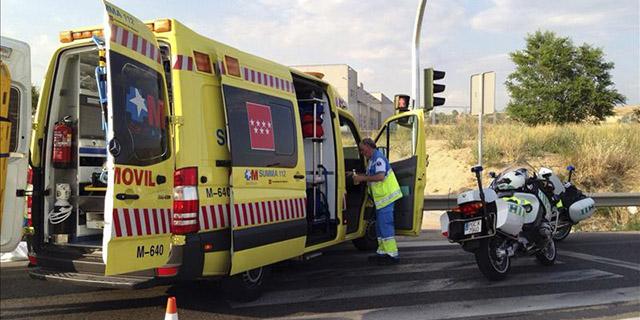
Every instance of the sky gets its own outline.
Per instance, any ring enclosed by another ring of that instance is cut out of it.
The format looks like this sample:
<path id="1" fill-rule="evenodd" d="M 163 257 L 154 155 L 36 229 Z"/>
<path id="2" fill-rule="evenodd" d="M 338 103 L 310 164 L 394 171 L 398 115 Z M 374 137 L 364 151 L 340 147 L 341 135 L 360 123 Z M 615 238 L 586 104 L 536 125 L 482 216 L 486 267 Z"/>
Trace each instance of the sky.
<path id="1" fill-rule="evenodd" d="M 247 52 L 287 65 L 348 64 L 358 72 L 358 79 L 369 92 L 382 92 L 391 98 L 396 93 L 411 93 L 411 49 L 414 21 L 418 0 L 328 0 L 320 1 L 302 0 L 170 1 L 112 0 L 115 4 L 144 21 L 164 17 L 174 17 L 199 33 Z M 604 49 L 606 61 L 615 62 L 615 69 L 611 72 L 616 89 L 627 97 L 627 104 L 640 104 L 640 0 L 536 0 L 428 0 L 422 30 L 420 61 L 422 68 L 432 67 L 446 72 L 445 107 L 469 106 L 469 79 L 471 75 L 487 71 L 496 71 L 496 109 L 502 110 L 510 100 L 503 81 L 515 68 L 508 54 L 524 48 L 526 34 L 541 30 L 550 30 L 563 37 L 570 37 L 576 45 L 586 43 Z M 53 1 L 1 0 L 0 5 L 0 34 L 30 43 L 32 52 L 32 80 L 40 87 L 44 73 L 58 42 L 59 31 L 103 23 L 101 1 Z"/>

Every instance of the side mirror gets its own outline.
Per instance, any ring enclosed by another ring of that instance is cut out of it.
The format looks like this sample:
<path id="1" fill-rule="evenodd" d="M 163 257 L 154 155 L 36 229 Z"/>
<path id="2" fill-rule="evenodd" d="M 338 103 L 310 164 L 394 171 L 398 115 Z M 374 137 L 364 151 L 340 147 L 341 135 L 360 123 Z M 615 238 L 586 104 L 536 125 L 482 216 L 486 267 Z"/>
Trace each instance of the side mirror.
<path id="1" fill-rule="evenodd" d="M 492 171 L 490 173 L 489 171 L 489 176 L 494 179 L 497 177 L 496 173 Z"/>
<path id="2" fill-rule="evenodd" d="M 575 167 L 571 165 L 568 165 L 566 169 L 570 172 L 574 171 L 575 169 Z"/>
<path id="3" fill-rule="evenodd" d="M 479 166 L 474 166 L 471 168 L 471 172 L 475 173 L 479 173 L 483 171 L 483 167 L 478 165 Z"/>

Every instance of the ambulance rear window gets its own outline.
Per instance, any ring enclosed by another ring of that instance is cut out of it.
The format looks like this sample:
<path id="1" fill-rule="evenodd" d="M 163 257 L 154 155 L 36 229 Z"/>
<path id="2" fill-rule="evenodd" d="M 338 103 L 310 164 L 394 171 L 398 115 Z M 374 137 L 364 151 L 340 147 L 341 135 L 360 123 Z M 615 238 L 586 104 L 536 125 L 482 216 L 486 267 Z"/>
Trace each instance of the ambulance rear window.
<path id="1" fill-rule="evenodd" d="M 110 55 L 113 97 L 112 107 L 114 120 L 114 133 L 117 140 L 120 144 L 120 152 L 115 158 L 115 163 L 142 166 L 154 164 L 169 158 L 168 128 L 164 84 L 160 73 L 145 65 L 115 52 L 111 51 Z"/>

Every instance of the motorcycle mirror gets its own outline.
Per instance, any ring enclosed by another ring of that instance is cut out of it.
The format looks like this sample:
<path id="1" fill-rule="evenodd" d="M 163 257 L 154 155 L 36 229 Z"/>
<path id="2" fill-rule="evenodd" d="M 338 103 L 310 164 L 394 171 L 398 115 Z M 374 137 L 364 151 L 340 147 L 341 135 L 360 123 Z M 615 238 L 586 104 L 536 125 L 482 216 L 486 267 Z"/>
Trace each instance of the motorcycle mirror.
<path id="1" fill-rule="evenodd" d="M 489 171 L 489 176 L 494 179 L 497 177 L 495 176 L 497 176 L 495 172 L 491 171 L 490 173 Z"/>
<path id="2" fill-rule="evenodd" d="M 475 173 L 479 173 L 483 171 L 483 167 L 479 165 L 478 166 L 474 166 L 471 168 L 471 172 Z"/>
<path id="3" fill-rule="evenodd" d="M 575 167 L 571 165 L 568 165 L 566 169 L 570 172 L 574 171 L 575 169 Z"/>

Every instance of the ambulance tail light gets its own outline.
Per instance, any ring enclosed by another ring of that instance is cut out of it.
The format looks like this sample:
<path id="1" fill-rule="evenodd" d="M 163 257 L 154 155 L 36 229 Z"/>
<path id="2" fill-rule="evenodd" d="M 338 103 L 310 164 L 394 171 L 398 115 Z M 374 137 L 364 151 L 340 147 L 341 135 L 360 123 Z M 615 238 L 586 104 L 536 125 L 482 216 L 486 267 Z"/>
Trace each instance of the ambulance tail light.
<path id="1" fill-rule="evenodd" d="M 174 234 L 185 234 L 199 232 L 199 227 L 198 217 L 199 211 L 199 200 L 197 187 L 198 181 L 198 173 L 196 167 L 189 167 L 176 170 L 174 173 L 173 211 L 171 222 L 171 232 Z"/>

